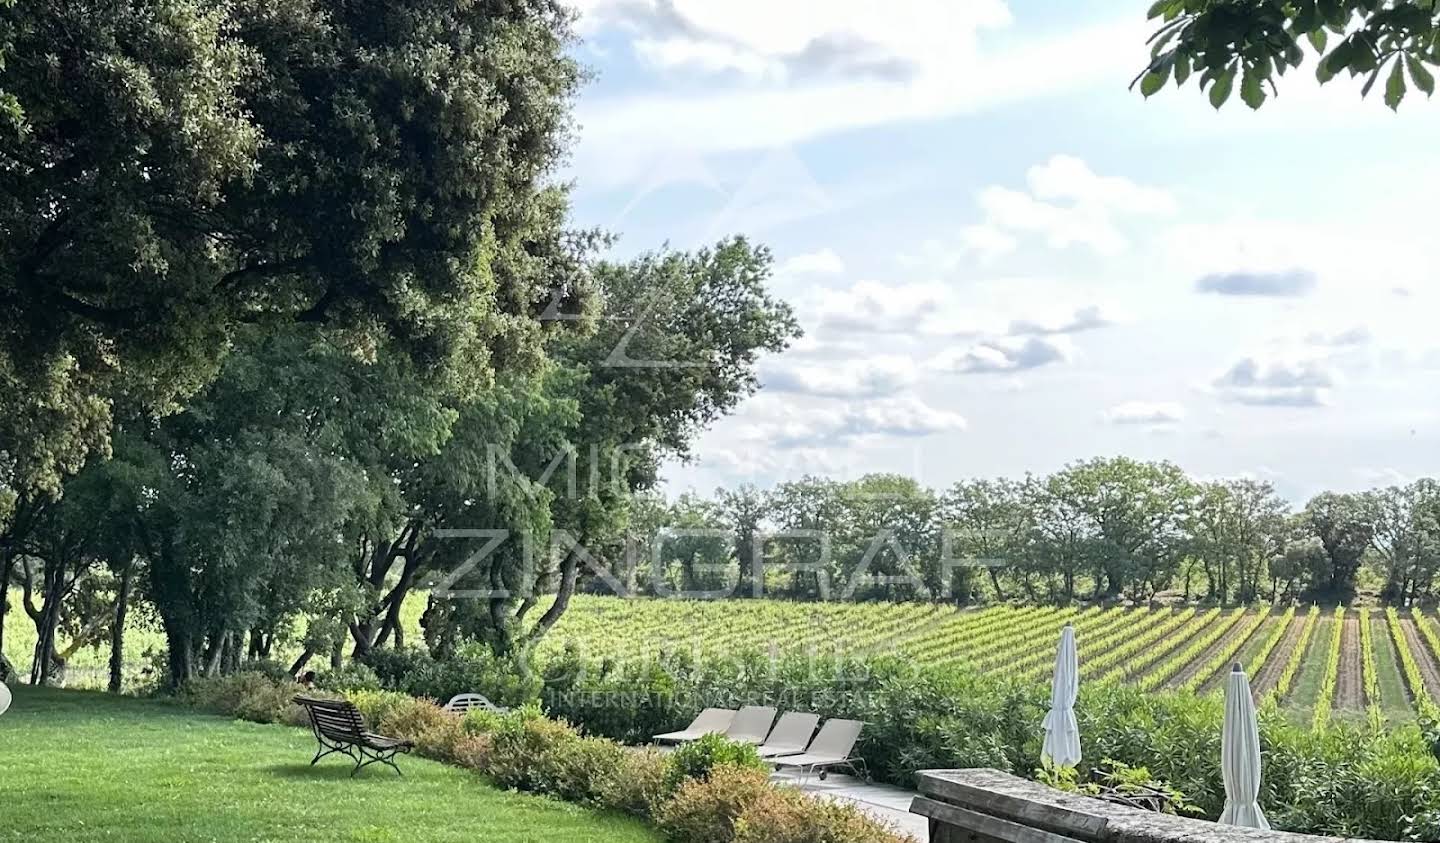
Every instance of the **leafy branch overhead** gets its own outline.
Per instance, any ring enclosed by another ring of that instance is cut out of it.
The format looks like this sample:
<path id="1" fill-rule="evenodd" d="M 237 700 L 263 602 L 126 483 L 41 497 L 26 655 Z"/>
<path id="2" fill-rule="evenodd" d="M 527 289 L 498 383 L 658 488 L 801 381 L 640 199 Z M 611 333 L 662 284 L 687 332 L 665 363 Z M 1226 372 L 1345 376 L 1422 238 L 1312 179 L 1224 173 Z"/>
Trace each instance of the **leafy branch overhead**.
<path id="1" fill-rule="evenodd" d="M 1362 97 L 1383 81 L 1383 102 L 1396 110 L 1412 85 L 1429 97 L 1435 90 L 1432 67 L 1440 64 L 1440 32 L 1436 0 L 1172 0 L 1158 0 L 1149 9 L 1148 18 L 1162 23 L 1149 40 L 1152 60 L 1133 82 L 1147 99 L 1173 81 L 1178 88 L 1196 74 L 1199 86 L 1217 110 L 1230 98 L 1238 83 L 1240 98 L 1254 110 L 1278 92 L 1277 80 L 1289 70 L 1301 68 L 1309 52 L 1316 54 L 1315 77 L 1323 85 L 1342 73 L 1363 78 Z"/>

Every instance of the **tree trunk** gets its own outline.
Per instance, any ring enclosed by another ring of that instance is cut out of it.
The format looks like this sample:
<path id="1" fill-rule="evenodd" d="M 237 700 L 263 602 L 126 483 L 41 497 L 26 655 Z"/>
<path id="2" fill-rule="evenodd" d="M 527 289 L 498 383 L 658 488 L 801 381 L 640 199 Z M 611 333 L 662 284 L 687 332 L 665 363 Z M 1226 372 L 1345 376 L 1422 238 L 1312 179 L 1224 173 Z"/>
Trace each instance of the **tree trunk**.
<path id="1" fill-rule="evenodd" d="M 998 600 L 1002 601 L 1006 599 L 999 577 L 999 570 L 993 567 L 989 569 L 989 575 Z"/>
<path id="2" fill-rule="evenodd" d="M 54 655 L 56 634 L 62 609 L 65 575 L 65 565 L 61 564 L 46 565 L 44 605 L 41 614 L 32 666 L 31 685 L 45 685 L 50 681 L 55 663 Z"/>
<path id="3" fill-rule="evenodd" d="M 9 608 L 9 595 L 8 591 L 9 585 L 11 560 L 7 554 L 4 558 L 0 558 L 0 658 L 3 658 L 4 650 L 5 627 Z M 9 680 L 8 669 L 0 662 L 0 681 Z"/>
<path id="4" fill-rule="evenodd" d="M 114 623 L 112 631 L 108 691 L 117 694 L 121 691 L 123 679 L 124 649 L 124 637 L 132 579 L 133 559 L 127 562 L 122 570 L 119 593 L 117 599 Z"/>
<path id="5" fill-rule="evenodd" d="M 178 688 L 193 677 L 195 672 L 193 642 L 188 631 L 181 628 L 176 624 L 162 619 L 167 642 L 167 656 L 169 671 L 169 684 L 172 689 Z"/>
<path id="6" fill-rule="evenodd" d="M 292 677 L 298 677 L 300 673 L 306 666 L 316 653 L 313 649 L 307 647 L 290 667 L 289 672 Z"/>

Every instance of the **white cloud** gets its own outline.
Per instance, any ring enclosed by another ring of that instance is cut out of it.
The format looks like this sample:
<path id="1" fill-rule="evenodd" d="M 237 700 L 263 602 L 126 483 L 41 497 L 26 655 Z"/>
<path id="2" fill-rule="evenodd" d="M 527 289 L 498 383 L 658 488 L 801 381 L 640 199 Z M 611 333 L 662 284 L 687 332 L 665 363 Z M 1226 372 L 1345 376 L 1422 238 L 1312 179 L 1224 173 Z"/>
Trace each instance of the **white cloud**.
<path id="1" fill-rule="evenodd" d="M 722 84 L 588 98 L 579 104 L 580 143 L 574 160 L 589 188 L 615 187 L 648 178 L 654 161 L 684 150 L 688 156 L 789 147 L 832 134 L 909 121 L 935 119 L 1115 81 L 1144 61 L 1145 22 L 1130 14 L 1055 34 L 1008 41 L 1001 50 L 980 45 L 978 17 L 954 21 L 975 4 L 935 1 L 924 4 L 943 10 L 939 18 L 901 15 L 889 4 L 866 3 L 865 17 L 875 15 L 907 28 L 908 35 L 890 35 L 880 26 L 860 33 L 861 45 L 892 44 L 891 53 L 914 69 L 908 78 L 877 72 L 873 61 L 816 75 L 785 80 L 768 71 L 740 86 Z M 768 40 L 773 18 L 775 33 L 798 29 L 802 35 L 775 35 L 775 44 L 755 51 L 770 57 L 812 42 L 837 28 L 830 3 L 763 3 L 753 22 L 738 22 L 750 13 L 736 13 L 737 22 L 726 24 Z M 592 20 L 591 31 L 628 25 L 606 11 Z M 703 4 L 717 19 L 730 17 L 732 4 Z M 723 53 L 696 50 L 711 65 L 722 64 Z M 647 48 L 652 58 L 665 54 L 653 46 Z M 591 3 L 591 7 L 615 7 L 617 3 Z M 687 54 L 679 48 L 669 55 L 677 59 Z M 909 38 L 919 46 L 901 46 Z"/>
<path id="2" fill-rule="evenodd" d="M 1338 383 L 1338 376 L 1326 361 L 1311 359 L 1280 359 L 1264 360 L 1254 357 L 1247 357 L 1240 360 L 1214 381 L 1213 385 L 1222 398 L 1230 402 L 1254 406 L 1319 407 L 1329 403 L 1331 389 Z"/>
<path id="3" fill-rule="evenodd" d="M 1310 293 L 1316 285 L 1315 275 L 1307 270 L 1293 269 L 1284 271 L 1262 272 L 1230 272 L 1209 274 L 1197 280 L 1194 286 L 1198 292 L 1228 296 L 1268 297 L 1299 297 Z"/>
<path id="4" fill-rule="evenodd" d="M 767 366 L 761 377 L 765 389 L 775 392 L 806 394 L 821 397 L 854 398 L 893 395 L 916 383 L 919 374 L 917 365 L 911 358 L 897 355 L 886 355 L 854 360 L 830 361 L 820 364 L 787 364 L 782 360 Z"/>
<path id="5" fill-rule="evenodd" d="M 1011 335 L 1048 335 L 1078 333 L 1097 329 L 1113 325 L 1118 321 L 1118 317 L 1100 305 L 1089 305 L 1058 315 L 1051 315 L 1035 318 L 1013 320 L 1010 324 L 1008 331 Z"/>
<path id="6" fill-rule="evenodd" d="M 927 365 L 936 371 L 958 374 L 979 374 L 1014 373 L 1068 361 L 1073 358 L 1073 350 L 1066 337 L 1051 337 L 1030 336 L 1026 337 L 1007 337 L 984 340 L 964 348 L 952 349 L 933 357 Z"/>
<path id="7" fill-rule="evenodd" d="M 740 427 L 741 437 L 768 447 L 788 449 L 843 446 L 882 438 L 918 438 L 943 433 L 964 431 L 969 425 L 963 416 L 952 411 L 932 407 L 913 395 L 879 400 L 850 402 L 842 409 L 827 407 L 797 407 L 793 403 L 752 401 L 749 421 Z"/>
<path id="8" fill-rule="evenodd" d="M 819 251 L 793 256 L 782 263 L 776 273 L 782 275 L 839 275 L 845 272 L 845 263 L 833 250 L 826 248 Z"/>
<path id="9" fill-rule="evenodd" d="M 1177 424 L 1185 419 L 1185 410 L 1180 404 L 1173 402 L 1156 402 L 1130 401 L 1116 405 L 1103 413 L 1102 418 L 1109 423 L 1119 425 L 1144 425 L 1157 426 Z"/>
<path id="10" fill-rule="evenodd" d="M 874 281 L 859 281 L 847 289 L 823 291 L 818 310 L 819 325 L 822 329 L 835 332 L 912 334 L 922 332 L 939 317 L 943 304 L 949 300 L 949 292 L 941 285 L 934 283 L 890 284 Z"/>
<path id="11" fill-rule="evenodd" d="M 707 0 L 579 0 L 573 4 L 582 10 L 582 31 L 593 32 L 611 25 L 633 33 L 637 55 L 662 70 L 688 69 L 704 73 L 735 71 L 751 77 L 782 81 L 821 76 L 904 80 L 922 72 L 944 68 L 961 56 L 974 54 L 978 32 L 1006 26 L 1013 20 L 1004 0 L 971 0 L 959 4 L 948 0 L 897 0 L 887 5 L 861 0 L 791 0 L 779 4 L 765 0 L 733 0 L 722 4 Z"/>
<path id="12" fill-rule="evenodd" d="M 1373 334 L 1365 325 L 1357 325 L 1352 327 L 1335 331 L 1312 331 L 1305 336 L 1305 342 L 1311 345 L 1335 348 L 1355 347 L 1369 344 L 1373 339 Z"/>
<path id="13" fill-rule="evenodd" d="M 900 399 L 870 403 L 848 411 L 844 418 L 847 436 L 872 436 L 921 437 L 939 433 L 964 431 L 968 425 L 964 417 L 957 413 L 931 407 L 917 398 L 908 397 Z"/>
<path id="14" fill-rule="evenodd" d="M 1141 185 L 1122 177 L 1096 175 L 1081 158 L 1057 154 L 1044 163 L 1031 167 L 1027 173 L 1028 192 L 1001 186 L 990 186 L 980 191 L 977 198 L 984 215 L 983 222 L 963 228 L 960 235 L 962 246 L 987 261 L 1018 248 L 1022 234 L 1039 236 L 1050 247 L 1059 249 L 1083 245 L 1102 255 L 1113 256 L 1127 249 L 1129 244 L 1116 221 L 1117 216 L 1171 215 L 1177 207 L 1173 198 L 1161 189 Z"/>

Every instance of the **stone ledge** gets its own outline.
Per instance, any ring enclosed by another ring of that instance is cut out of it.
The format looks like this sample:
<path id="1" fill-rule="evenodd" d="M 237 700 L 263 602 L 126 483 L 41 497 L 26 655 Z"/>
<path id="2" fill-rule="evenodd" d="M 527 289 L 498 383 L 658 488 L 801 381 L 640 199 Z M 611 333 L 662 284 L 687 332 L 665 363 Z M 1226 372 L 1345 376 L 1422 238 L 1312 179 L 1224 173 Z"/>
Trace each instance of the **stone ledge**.
<path id="1" fill-rule="evenodd" d="M 933 841 L 954 841 L 1071 840 L 1089 843 L 1288 843 L 1339 843 L 1342 838 L 1240 828 L 1191 818 L 1160 814 L 1058 790 L 993 769 L 925 770 L 918 773 L 920 794 L 910 810 L 930 817 Z M 943 810 L 948 805 L 957 810 Z"/>

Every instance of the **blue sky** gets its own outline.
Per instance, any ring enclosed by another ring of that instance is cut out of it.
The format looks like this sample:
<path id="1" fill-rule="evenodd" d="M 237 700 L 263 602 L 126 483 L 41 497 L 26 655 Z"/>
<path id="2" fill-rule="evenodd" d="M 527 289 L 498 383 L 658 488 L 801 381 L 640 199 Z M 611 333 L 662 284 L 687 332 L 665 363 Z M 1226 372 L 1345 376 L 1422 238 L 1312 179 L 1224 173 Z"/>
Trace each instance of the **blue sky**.
<path id="1" fill-rule="evenodd" d="M 1217 114 L 1192 87 L 1144 100 L 1126 87 L 1145 59 L 1145 2 L 1063 4 L 993 0 L 790 0 L 581 0 L 582 60 L 596 75 L 577 103 L 578 140 L 567 177 L 575 179 L 576 221 L 621 233 L 617 256 L 668 245 L 689 249 L 737 232 L 769 245 L 776 255 L 775 289 L 795 306 L 807 338 L 761 366 L 764 389 L 702 438 L 695 463 L 667 469 L 670 490 L 880 471 L 906 472 L 940 488 L 964 477 L 1049 472 L 1074 459 L 1117 454 L 1175 461 L 1199 477 L 1254 475 L 1296 500 L 1323 488 L 1362 488 L 1440 472 L 1440 333 L 1434 330 L 1437 249 L 1430 209 L 1440 191 L 1440 167 L 1427 152 L 1437 128 L 1436 106 L 1414 93 L 1397 115 L 1340 81 L 1319 89 L 1307 66 L 1257 113 L 1235 102 Z"/>

